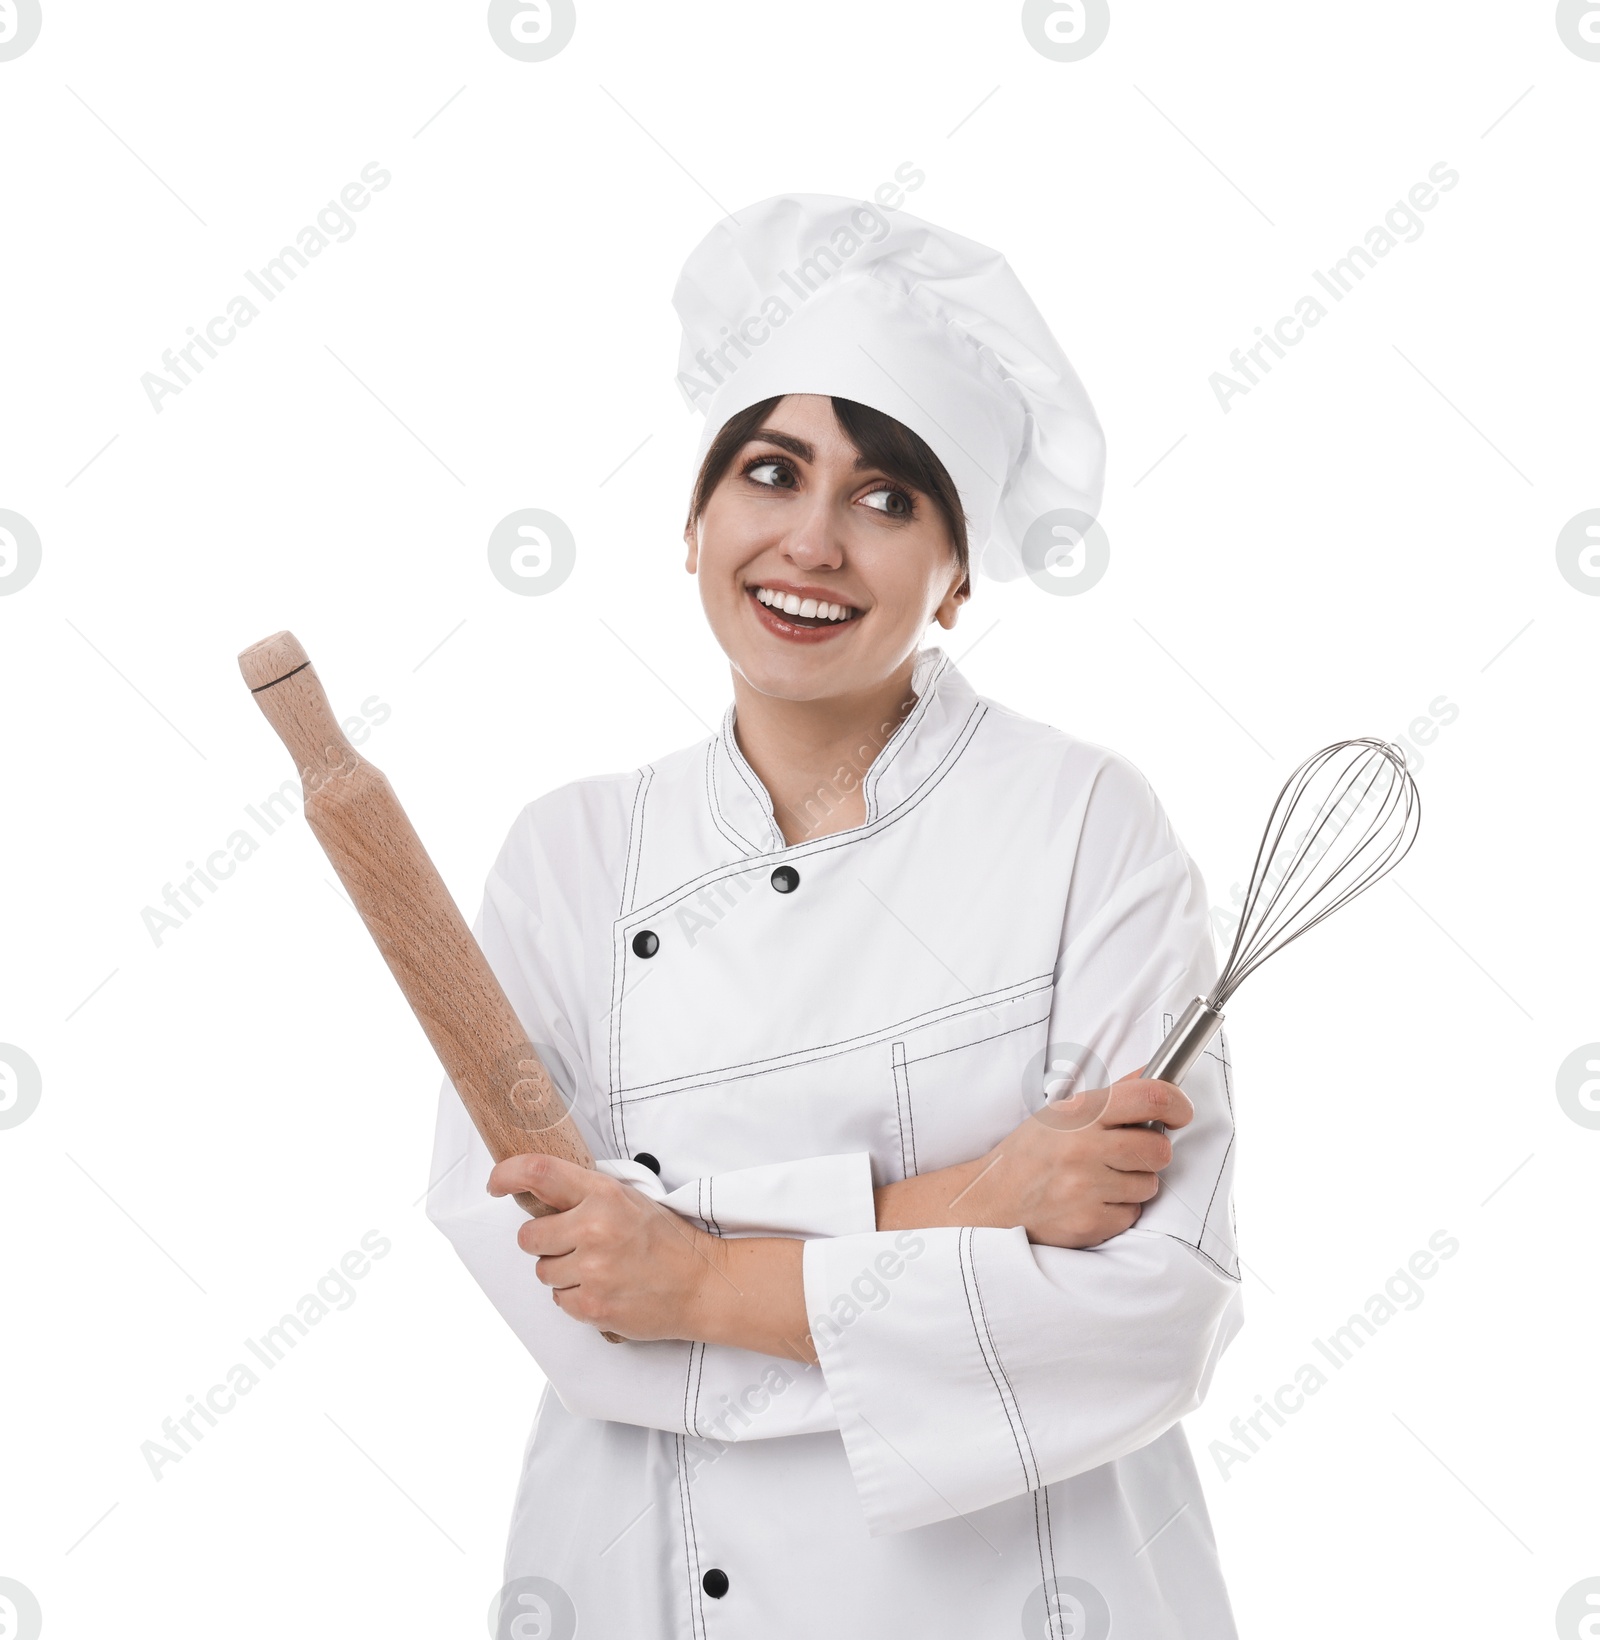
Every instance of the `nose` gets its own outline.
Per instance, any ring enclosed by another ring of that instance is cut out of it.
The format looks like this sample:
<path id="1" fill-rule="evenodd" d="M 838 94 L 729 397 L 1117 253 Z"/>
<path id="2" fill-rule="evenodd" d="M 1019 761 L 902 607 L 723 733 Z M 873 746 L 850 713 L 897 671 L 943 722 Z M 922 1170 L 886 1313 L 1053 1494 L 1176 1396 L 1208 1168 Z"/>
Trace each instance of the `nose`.
<path id="1" fill-rule="evenodd" d="M 788 531 L 780 544 L 780 552 L 800 569 L 839 568 L 843 561 L 843 543 L 828 497 L 818 491 L 806 498 L 802 507 L 790 513 Z"/>

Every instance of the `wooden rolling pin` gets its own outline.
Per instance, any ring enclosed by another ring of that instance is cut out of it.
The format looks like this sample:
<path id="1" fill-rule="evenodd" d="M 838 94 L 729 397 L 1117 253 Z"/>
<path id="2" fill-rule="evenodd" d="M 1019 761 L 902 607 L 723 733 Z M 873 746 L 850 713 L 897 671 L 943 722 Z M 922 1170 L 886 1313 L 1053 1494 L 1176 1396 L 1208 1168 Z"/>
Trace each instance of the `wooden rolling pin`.
<path id="1" fill-rule="evenodd" d="M 304 648 L 290 632 L 280 632 L 247 648 L 239 657 L 240 669 L 262 711 L 294 758 L 304 789 L 305 815 L 412 1008 L 492 1157 L 497 1160 L 537 1151 L 592 1168 L 592 1156 L 487 961 L 383 773 L 361 757 L 343 734 Z M 515 1199 L 531 1215 L 543 1216 L 553 1209 L 520 1191 Z"/>

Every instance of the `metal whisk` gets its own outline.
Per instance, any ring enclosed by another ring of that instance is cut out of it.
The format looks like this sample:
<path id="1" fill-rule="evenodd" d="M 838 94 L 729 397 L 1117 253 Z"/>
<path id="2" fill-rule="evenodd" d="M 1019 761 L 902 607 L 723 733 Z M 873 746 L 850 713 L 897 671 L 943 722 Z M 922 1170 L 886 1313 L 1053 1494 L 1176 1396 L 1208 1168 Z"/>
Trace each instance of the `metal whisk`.
<path id="1" fill-rule="evenodd" d="M 1300 765 L 1282 788 L 1261 839 L 1229 955 L 1210 994 L 1190 1003 L 1144 1068 L 1144 1077 L 1179 1083 L 1223 1022 L 1222 1008 L 1243 980 L 1265 961 L 1385 876 L 1408 852 L 1420 827 L 1420 795 L 1400 747 L 1375 739 L 1355 739 L 1326 746 Z"/>

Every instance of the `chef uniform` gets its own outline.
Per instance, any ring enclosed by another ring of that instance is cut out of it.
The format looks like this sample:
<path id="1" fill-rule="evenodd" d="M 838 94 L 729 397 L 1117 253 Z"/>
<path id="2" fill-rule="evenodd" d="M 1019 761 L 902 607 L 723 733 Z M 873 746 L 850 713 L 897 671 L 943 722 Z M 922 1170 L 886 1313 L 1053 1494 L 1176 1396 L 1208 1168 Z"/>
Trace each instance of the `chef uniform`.
<path id="1" fill-rule="evenodd" d="M 1199 1482 L 1181 1427 L 1242 1320 L 1232 1210 L 1233 1094 L 1225 1035 L 1184 1080 L 1195 1111 L 1136 1226 L 1089 1250 L 1032 1245 L 1023 1227 L 876 1230 L 873 1187 L 979 1157 L 1041 1107 L 1064 1073 L 1093 1088 L 1144 1064 L 1177 1013 L 1215 980 L 1205 887 L 1146 780 L 1120 755 L 983 698 L 937 645 L 915 655 L 912 710 L 838 785 L 860 782 L 865 822 L 789 846 L 726 711 L 717 733 L 633 771 L 583 778 L 532 801 L 517 818 L 489 875 L 475 932 L 600 1166 L 712 1234 L 799 1237 L 815 1367 L 726 1345 L 671 1340 L 612 1343 L 556 1306 L 515 1241 L 523 1210 L 483 1190 L 492 1162 L 448 1081 L 441 1089 L 428 1212 L 546 1375 L 511 1521 L 498 1633 L 546 1640 L 893 1639 L 1226 1640 L 1235 1633 Z M 1101 448 L 1092 409 L 1036 310 L 996 253 L 899 213 L 875 241 L 858 201 L 794 194 L 741 211 L 696 250 L 678 287 L 686 370 L 820 243 L 840 247 L 831 279 L 713 382 L 703 446 L 734 410 L 780 391 L 832 392 L 877 406 L 921 432 L 952 471 L 990 576 L 1021 575 L 1027 523 L 1052 506 L 1097 507 Z"/>

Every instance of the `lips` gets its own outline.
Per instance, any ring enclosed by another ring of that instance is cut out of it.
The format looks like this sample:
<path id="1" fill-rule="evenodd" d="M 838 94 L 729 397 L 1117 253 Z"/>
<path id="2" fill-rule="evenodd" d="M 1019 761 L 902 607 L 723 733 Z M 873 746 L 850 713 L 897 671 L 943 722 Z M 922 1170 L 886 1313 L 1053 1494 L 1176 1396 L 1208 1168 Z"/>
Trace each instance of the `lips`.
<path id="1" fill-rule="evenodd" d="M 800 585 L 761 582 L 752 584 L 750 589 L 759 602 L 781 614 L 836 622 L 850 619 L 862 613 L 859 609 L 837 598 L 830 589 Z"/>
<path id="2" fill-rule="evenodd" d="M 803 643 L 827 642 L 857 625 L 863 617 L 859 612 L 844 620 L 838 620 L 789 614 L 766 605 L 756 596 L 758 588 L 754 585 L 745 587 L 746 596 L 758 622 L 769 632 L 790 642 Z M 770 591 L 786 591 L 779 587 Z"/>

